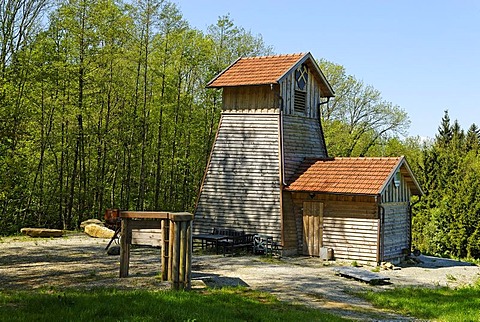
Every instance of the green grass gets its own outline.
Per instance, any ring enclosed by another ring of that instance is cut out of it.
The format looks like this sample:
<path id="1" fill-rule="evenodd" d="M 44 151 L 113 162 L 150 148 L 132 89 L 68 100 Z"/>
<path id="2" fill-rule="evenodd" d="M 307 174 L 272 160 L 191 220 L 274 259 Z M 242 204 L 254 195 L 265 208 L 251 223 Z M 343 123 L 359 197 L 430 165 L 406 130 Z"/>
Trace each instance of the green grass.
<path id="1" fill-rule="evenodd" d="M 249 290 L 245 288 L 226 288 L 222 289 L 210 289 L 202 291 L 179 292 L 171 291 L 151 291 L 143 290 L 127 291 L 98 289 L 90 290 L 74 290 L 60 291 L 56 290 L 14 291 L 0 292 L 0 321 L 147 321 L 324 321 L 346 321 L 341 318 L 318 310 L 310 309 L 301 305 L 296 305 L 280 302 L 270 294 Z"/>
<path id="2" fill-rule="evenodd" d="M 422 319 L 426 319 L 438 321 L 480 321 L 480 286 L 478 282 L 477 285 L 455 289 L 445 287 L 432 289 L 426 288 L 411 287 L 405 288 L 398 288 L 391 290 L 376 292 L 371 291 L 364 294 L 356 293 L 371 302 L 376 306 L 389 309 Z"/>

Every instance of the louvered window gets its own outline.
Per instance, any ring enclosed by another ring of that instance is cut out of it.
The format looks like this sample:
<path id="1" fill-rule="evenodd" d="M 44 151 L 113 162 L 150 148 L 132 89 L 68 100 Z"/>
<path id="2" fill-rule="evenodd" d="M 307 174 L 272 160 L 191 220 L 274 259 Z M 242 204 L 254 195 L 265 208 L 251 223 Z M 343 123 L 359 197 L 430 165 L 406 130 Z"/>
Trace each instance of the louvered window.
<path id="1" fill-rule="evenodd" d="M 298 90 L 295 90 L 294 99 L 294 108 L 295 112 L 301 113 L 305 113 L 306 109 L 306 92 Z"/>
<path id="2" fill-rule="evenodd" d="M 306 86 L 308 82 L 308 70 L 306 65 L 302 65 L 302 66 L 298 68 L 295 72 L 296 87 L 294 95 L 294 109 L 295 113 L 299 113 L 306 114 Z"/>

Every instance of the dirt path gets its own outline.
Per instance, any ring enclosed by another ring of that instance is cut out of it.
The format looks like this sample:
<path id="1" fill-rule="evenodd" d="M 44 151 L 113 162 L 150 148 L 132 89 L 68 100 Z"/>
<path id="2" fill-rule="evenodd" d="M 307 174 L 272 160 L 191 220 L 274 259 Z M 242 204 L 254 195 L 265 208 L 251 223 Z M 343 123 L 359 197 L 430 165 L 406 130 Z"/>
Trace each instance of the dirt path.
<path id="1" fill-rule="evenodd" d="M 364 321 L 403 321 L 411 319 L 375 308 L 367 302 L 352 295 L 352 292 L 375 291 L 397 286 L 412 285 L 434 286 L 443 285 L 455 286 L 473 282 L 480 277 L 480 268 L 463 263 L 449 260 L 421 257 L 422 264 L 412 267 L 406 267 L 399 270 L 381 271 L 391 279 L 391 285 L 373 286 L 336 276 L 332 268 L 339 263 L 326 263 L 316 258 L 299 257 L 276 260 L 268 260 L 261 256 L 246 256 L 224 257 L 220 255 L 204 255 L 194 254 L 192 267 L 193 273 L 193 284 L 196 289 L 205 285 L 216 287 L 231 285 L 241 285 L 272 293 L 281 300 L 324 309 L 343 316 Z M 64 288 L 71 287 L 78 288 L 111 287 L 125 289 L 148 288 L 167 288 L 168 284 L 160 281 L 157 277 L 160 268 L 159 249 L 137 248 L 131 252 L 130 278 L 118 279 L 119 256 L 107 256 L 104 248 L 108 240 L 91 238 L 82 234 L 76 234 L 66 238 L 46 239 L 4 238 L 0 240 L 0 291 L 8 289 Z"/>

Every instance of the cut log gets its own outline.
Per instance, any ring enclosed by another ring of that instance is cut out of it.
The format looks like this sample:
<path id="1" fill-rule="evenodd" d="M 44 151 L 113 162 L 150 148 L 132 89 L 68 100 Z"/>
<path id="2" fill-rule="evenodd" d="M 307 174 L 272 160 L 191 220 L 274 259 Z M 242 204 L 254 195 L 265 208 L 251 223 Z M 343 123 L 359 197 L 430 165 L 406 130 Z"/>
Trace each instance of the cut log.
<path id="1" fill-rule="evenodd" d="M 94 224 L 90 224 L 85 226 L 85 233 L 90 236 L 92 237 L 101 238 L 112 238 L 114 235 L 115 231 L 112 230 L 106 227 L 101 226 Z"/>
<path id="2" fill-rule="evenodd" d="M 63 236 L 63 231 L 61 230 L 56 229 L 38 228 L 22 228 L 20 233 L 33 237 L 59 237 Z"/>
<path id="3" fill-rule="evenodd" d="M 80 228 L 83 230 L 86 228 L 84 227 L 90 224 L 96 224 L 100 226 L 105 226 L 103 222 L 97 219 L 89 219 L 84 221 L 80 224 Z"/>

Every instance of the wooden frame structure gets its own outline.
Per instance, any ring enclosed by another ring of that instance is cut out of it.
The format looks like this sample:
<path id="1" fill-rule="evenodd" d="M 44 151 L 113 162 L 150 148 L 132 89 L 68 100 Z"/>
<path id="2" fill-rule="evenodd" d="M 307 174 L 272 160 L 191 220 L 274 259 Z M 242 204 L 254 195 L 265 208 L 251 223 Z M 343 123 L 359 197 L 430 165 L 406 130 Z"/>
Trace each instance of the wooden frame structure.
<path id="1" fill-rule="evenodd" d="M 172 282 L 172 289 L 190 289 L 191 285 L 192 238 L 192 227 L 193 215 L 188 213 L 153 212 L 127 211 L 120 211 L 121 222 L 120 249 L 120 277 L 127 277 L 129 272 L 130 250 L 132 244 L 144 244 L 157 245 L 160 240 L 161 254 L 161 266 L 162 280 L 167 280 Z M 144 239 L 140 242 L 134 238 L 134 233 L 144 230 L 150 230 L 155 229 L 161 233 L 149 241 Z"/>
<path id="2" fill-rule="evenodd" d="M 222 89 L 222 114 L 195 208 L 195 234 L 209 233 L 213 227 L 236 229 L 250 233 L 268 235 L 281 246 L 283 255 L 301 254 L 320 257 L 331 248 L 338 259 L 364 262 L 399 261 L 409 253 L 411 246 L 411 211 L 410 196 L 415 195 L 422 196 L 422 191 L 404 158 L 329 158 L 321 122 L 321 106 L 328 103 L 334 92 L 311 54 L 298 54 L 240 58 L 208 83 L 206 87 Z"/>

